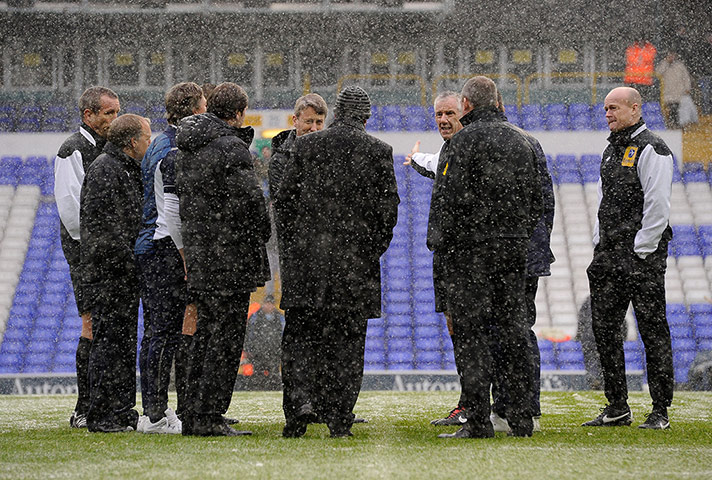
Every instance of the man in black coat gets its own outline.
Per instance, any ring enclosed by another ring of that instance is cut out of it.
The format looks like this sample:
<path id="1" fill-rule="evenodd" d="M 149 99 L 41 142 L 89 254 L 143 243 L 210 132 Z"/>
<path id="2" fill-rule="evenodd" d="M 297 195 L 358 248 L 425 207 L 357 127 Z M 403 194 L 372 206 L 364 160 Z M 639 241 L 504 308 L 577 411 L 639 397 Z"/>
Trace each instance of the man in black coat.
<path id="1" fill-rule="evenodd" d="M 229 407 L 242 353 L 250 293 L 269 279 L 265 245 L 270 235 L 270 224 L 261 188 L 258 184 L 249 150 L 254 134 L 252 127 L 242 127 L 248 100 L 246 93 L 239 85 L 227 82 L 217 86 L 208 100 L 208 113 L 187 117 L 181 121 L 176 138 L 179 152 L 176 164 L 176 184 L 179 201 L 189 294 L 197 306 L 198 320 L 189 355 L 187 404 L 183 420 L 183 435 L 232 436 L 251 433 L 237 431 L 226 424 L 223 415 Z"/>
<path id="2" fill-rule="evenodd" d="M 110 433 L 135 429 L 139 413 L 134 409 L 136 397 L 136 356 L 139 291 L 138 277 L 133 248 L 141 226 L 142 188 L 140 162 L 151 141 L 151 131 L 148 119 L 127 113 L 113 121 L 108 130 L 108 140 L 103 152 L 91 165 L 85 176 L 81 192 L 80 217 L 82 283 L 85 305 L 92 314 L 93 339 L 89 361 L 90 405 L 87 415 L 88 431 Z"/>
<path id="3" fill-rule="evenodd" d="M 86 416 L 90 402 L 88 365 L 92 336 L 91 314 L 84 304 L 81 284 L 80 261 L 80 235 L 79 218 L 81 187 L 87 170 L 93 161 L 101 154 L 104 147 L 109 126 L 117 117 L 120 107 L 119 99 L 115 92 L 105 87 L 93 86 L 83 92 L 78 103 L 81 116 L 81 123 L 78 130 L 64 141 L 55 158 L 55 179 L 54 194 L 61 223 L 60 235 L 63 252 L 68 263 L 73 289 L 78 311 L 82 319 L 82 328 L 76 351 L 76 366 L 78 399 L 73 413 L 70 419 L 70 425 L 74 428 L 86 428 Z"/>
<path id="4" fill-rule="evenodd" d="M 524 135 L 515 127 L 503 120 L 497 109 L 497 90 L 493 81 L 485 77 L 472 77 L 463 88 L 463 129 L 453 136 L 439 165 L 432 198 L 428 232 L 428 247 L 441 253 L 445 264 L 448 308 L 452 316 L 456 348 L 460 348 L 463 400 L 467 421 L 458 432 L 443 437 L 466 438 L 494 437 L 490 414 L 489 391 L 492 369 L 489 345 L 492 332 L 496 335 L 503 359 L 503 375 L 506 379 L 510 398 L 506 414 L 513 436 L 531 436 L 533 427 L 530 405 L 533 367 L 526 316 L 525 293 L 526 263 L 529 240 L 542 212 L 541 186 L 534 149 Z"/>
<path id="5" fill-rule="evenodd" d="M 306 432 L 307 424 L 321 418 L 326 422 L 333 437 L 349 436 L 354 417 L 352 412 L 361 387 L 367 319 L 381 316 L 380 257 L 388 248 L 397 219 L 398 196 L 391 147 L 365 133 L 365 123 L 370 115 L 370 98 L 360 87 L 348 87 L 339 94 L 335 107 L 335 119 L 328 129 L 297 138 L 279 190 L 274 201 L 278 220 L 277 227 L 281 245 L 280 258 L 283 286 L 281 305 L 287 313 L 282 345 L 283 405 L 286 421 L 284 437 L 300 437 Z"/>

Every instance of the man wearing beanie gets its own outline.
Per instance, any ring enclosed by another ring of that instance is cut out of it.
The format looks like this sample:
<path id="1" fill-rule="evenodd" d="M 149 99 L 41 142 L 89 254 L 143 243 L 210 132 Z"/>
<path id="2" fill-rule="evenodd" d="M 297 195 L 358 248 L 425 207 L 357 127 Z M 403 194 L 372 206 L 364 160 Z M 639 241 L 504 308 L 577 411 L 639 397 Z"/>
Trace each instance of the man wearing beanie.
<path id="1" fill-rule="evenodd" d="M 307 425 L 320 418 L 327 422 L 332 437 L 348 437 L 354 417 L 352 411 L 359 394 L 362 378 L 367 319 L 381 316 L 380 257 L 388 248 L 397 219 L 398 196 L 391 147 L 365 132 L 365 123 L 370 115 L 370 98 L 362 88 L 351 86 L 341 91 L 336 101 L 334 121 L 327 129 L 297 138 L 291 151 L 292 161 L 286 166 L 281 186 L 274 199 L 278 219 L 277 228 L 281 241 L 280 262 L 283 286 L 281 302 L 286 322 L 282 343 L 283 406 L 286 422 L 283 432 L 284 437 L 300 437 L 306 433 Z"/>

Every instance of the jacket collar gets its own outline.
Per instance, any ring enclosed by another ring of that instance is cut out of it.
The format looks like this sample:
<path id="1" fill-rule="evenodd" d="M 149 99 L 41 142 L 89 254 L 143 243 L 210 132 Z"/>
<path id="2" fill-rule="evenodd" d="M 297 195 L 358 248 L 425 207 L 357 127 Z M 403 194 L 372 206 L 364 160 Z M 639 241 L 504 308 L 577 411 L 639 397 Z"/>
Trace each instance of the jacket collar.
<path id="1" fill-rule="evenodd" d="M 633 125 L 619 131 L 615 132 L 611 132 L 608 138 L 608 142 L 614 145 L 621 145 L 629 143 L 632 139 L 638 135 L 647 128 L 642 118 L 638 122 Z"/>
<path id="2" fill-rule="evenodd" d="M 102 148 L 106 142 L 106 140 L 93 130 L 93 129 L 83 122 L 81 122 L 79 129 L 80 134 L 95 147 Z"/>
<path id="3" fill-rule="evenodd" d="M 332 123 L 329 127 L 330 128 L 335 126 L 344 125 L 356 128 L 365 131 L 365 126 L 362 121 L 355 118 L 349 117 L 340 117 L 334 119 Z"/>
<path id="4" fill-rule="evenodd" d="M 488 107 L 484 108 L 479 108 L 472 110 L 463 116 L 460 120 L 460 122 L 463 126 L 463 127 L 469 124 L 480 121 L 486 121 L 490 122 L 497 121 L 502 121 L 502 114 L 494 107 Z"/>
<path id="5" fill-rule="evenodd" d="M 120 148 L 116 145 L 112 143 L 107 141 L 102 151 L 114 157 L 122 163 L 131 166 L 138 166 L 140 169 L 141 159 L 137 160 L 129 156 Z"/>

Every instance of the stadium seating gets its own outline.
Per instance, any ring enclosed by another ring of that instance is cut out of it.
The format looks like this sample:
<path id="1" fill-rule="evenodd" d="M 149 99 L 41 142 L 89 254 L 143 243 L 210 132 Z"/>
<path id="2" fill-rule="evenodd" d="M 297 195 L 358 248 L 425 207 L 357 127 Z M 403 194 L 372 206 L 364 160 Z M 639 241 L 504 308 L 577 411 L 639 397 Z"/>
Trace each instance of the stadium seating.
<path id="1" fill-rule="evenodd" d="M 74 352 L 81 323 L 75 304 L 67 267 L 59 241 L 58 215 L 52 197 L 52 172 L 50 158 L 35 156 L 25 157 L 3 157 L 0 161 L 0 257 L 4 273 L 0 280 L 0 373 L 73 372 Z M 369 370 L 454 370 L 453 348 L 442 314 L 435 313 L 432 283 L 432 254 L 425 246 L 432 181 L 402 167 L 403 156 L 394 159 L 401 204 L 392 244 L 382 259 L 383 297 L 383 318 L 369 320 L 364 366 Z M 552 266 L 552 276 L 541 278 L 537 301 L 542 370 L 584 371 L 582 347 L 573 340 L 578 309 L 589 293 L 585 269 L 592 256 L 591 235 L 597 208 L 596 184 L 600 160 L 596 155 L 558 155 L 549 158 L 549 167 L 555 180 L 556 210 L 552 247 L 557 260 Z M 684 383 L 693 356 L 702 349 L 712 349 L 712 310 L 710 286 L 712 279 L 712 218 L 709 211 L 712 195 L 708 174 L 700 166 L 687 164 L 674 182 L 671 216 L 674 234 L 670 247 L 666 280 L 669 324 L 673 343 L 676 381 Z M 627 369 L 645 372 L 645 360 L 632 311 L 628 316 L 629 340 L 624 346 Z M 394 110 L 374 108 L 374 112 L 400 118 L 427 114 L 405 108 Z M 568 106 L 568 115 L 574 110 L 586 108 Z M 559 115 L 559 106 L 550 113 Z"/>

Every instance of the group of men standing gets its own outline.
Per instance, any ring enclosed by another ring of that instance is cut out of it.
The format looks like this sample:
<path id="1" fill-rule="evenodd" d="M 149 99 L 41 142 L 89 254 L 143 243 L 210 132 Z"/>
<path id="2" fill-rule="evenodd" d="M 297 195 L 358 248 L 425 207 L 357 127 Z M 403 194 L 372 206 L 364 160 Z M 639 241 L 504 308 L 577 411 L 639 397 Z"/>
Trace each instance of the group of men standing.
<path id="1" fill-rule="evenodd" d="M 108 89 L 93 86 L 81 96 L 81 130 L 64 143 L 55 162 L 57 204 L 62 222 L 62 240 L 84 326 L 77 352 L 79 399 L 70 423 L 99 432 L 138 430 L 147 433 L 232 436 L 251 434 L 233 429 L 226 417 L 242 351 L 250 293 L 270 278 L 265 246 L 271 234 L 270 220 L 249 150 L 255 131 L 243 125 L 249 97 L 239 85 L 227 82 L 216 86 L 207 99 L 198 85 L 191 82 L 176 85 L 165 95 L 169 127 L 150 144 L 150 121 L 130 113 L 117 118 L 119 98 Z M 416 148 L 407 160 L 425 168 L 434 179 L 427 242 L 434 255 L 435 308 L 446 313 L 462 388 L 459 404 L 439 425 L 460 425 L 458 432 L 441 437 L 486 438 L 503 429 L 513 436 L 530 436 L 539 427 L 539 351 L 532 327 L 537 319 L 534 304 L 539 276 L 550 274 L 549 238 L 553 221 L 553 190 L 542 149 L 535 139 L 507 121 L 495 83 L 484 76 L 467 80 L 460 95 L 450 92 L 435 98 L 436 123 L 445 142 L 438 155 L 421 155 Z M 391 243 L 399 202 L 391 147 L 364 131 L 371 112 L 370 96 L 360 87 L 346 87 L 337 96 L 332 123 L 325 129 L 328 106 L 318 94 L 305 95 L 295 103 L 294 129 L 275 137 L 269 175 L 282 278 L 281 308 L 285 310 L 282 358 L 284 437 L 302 437 L 310 423 L 326 423 L 333 438 L 350 436 L 363 373 L 367 319 L 381 316 L 380 258 Z M 645 428 L 666 428 L 672 389 L 670 341 L 664 310 L 664 283 L 672 157 L 662 141 L 646 130 L 640 118 L 640 99 L 634 89 L 615 89 L 606 100 L 612 142 L 602 163 L 602 196 L 595 258 L 590 268 L 594 326 L 610 405 L 590 425 L 630 424 L 621 341 L 616 335 L 630 299 L 636 308 L 648 358 L 654 407 Z M 135 412 L 135 351 L 139 297 L 143 302 L 146 329 L 140 357 L 144 417 Z M 178 411 L 168 408 L 168 386 L 172 361 L 176 362 Z M 629 214 L 616 207 L 626 201 Z"/>

